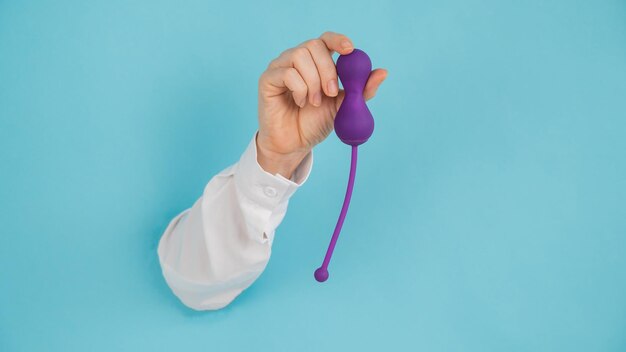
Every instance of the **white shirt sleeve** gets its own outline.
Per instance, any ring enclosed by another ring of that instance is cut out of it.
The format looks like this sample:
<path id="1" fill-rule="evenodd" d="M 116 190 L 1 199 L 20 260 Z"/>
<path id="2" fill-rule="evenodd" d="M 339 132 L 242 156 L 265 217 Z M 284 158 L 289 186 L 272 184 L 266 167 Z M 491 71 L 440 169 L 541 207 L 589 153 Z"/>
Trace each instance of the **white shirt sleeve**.
<path id="1" fill-rule="evenodd" d="M 262 169 L 257 160 L 256 132 L 238 162 L 228 167 L 212 178 L 206 186 L 202 195 L 191 208 L 184 211 L 172 219 L 159 242 L 158 254 L 163 276 L 174 294 L 188 307 L 198 310 L 213 310 L 225 307 L 260 276 L 270 257 L 275 231 L 286 214 L 289 199 L 308 177 L 312 167 L 313 157 L 312 152 L 307 155 L 296 169 L 290 180 L 279 174 L 273 175 Z"/>

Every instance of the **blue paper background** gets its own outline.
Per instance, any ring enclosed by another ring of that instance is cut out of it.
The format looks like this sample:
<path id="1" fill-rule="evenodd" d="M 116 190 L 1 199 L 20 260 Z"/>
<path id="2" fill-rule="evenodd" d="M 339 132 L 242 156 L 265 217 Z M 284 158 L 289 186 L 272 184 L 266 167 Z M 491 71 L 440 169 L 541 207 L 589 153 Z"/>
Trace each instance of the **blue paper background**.
<path id="1" fill-rule="evenodd" d="M 622 351 L 626 348 L 626 1 L 321 1 L 317 2 L 103 1 L 56 1 L 0 1 L 0 351 L 330 351 Z M 271 262 L 262 277 L 226 310 L 199 314 L 182 306 L 163 282 L 155 253 L 157 241 L 169 220 L 194 202 L 211 176 L 237 160 L 256 128 L 256 80 L 269 61 L 285 49 L 330 29 L 347 34 L 372 57 L 375 66 L 389 68 L 389 77 L 377 98 L 369 104 L 378 124 L 371 140 L 362 147 L 354 200 L 325 285 L 316 284 L 311 275 L 322 259 L 344 196 L 350 150 L 333 135 L 316 149 L 312 177 L 292 199 L 287 217 L 278 229 Z"/>

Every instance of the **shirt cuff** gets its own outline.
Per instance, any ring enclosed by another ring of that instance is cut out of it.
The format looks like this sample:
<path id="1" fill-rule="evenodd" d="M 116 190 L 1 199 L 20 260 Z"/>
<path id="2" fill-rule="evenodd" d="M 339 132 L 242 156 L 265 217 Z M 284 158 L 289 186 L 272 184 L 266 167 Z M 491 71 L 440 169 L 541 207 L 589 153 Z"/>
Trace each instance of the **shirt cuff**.
<path id="1" fill-rule="evenodd" d="M 297 167 L 293 173 L 290 180 L 279 174 L 272 174 L 264 170 L 258 162 L 256 142 L 257 130 L 254 134 L 249 144 L 244 152 L 241 156 L 234 174 L 235 183 L 237 188 L 244 197 L 266 208 L 272 209 L 282 203 L 287 201 L 294 194 L 297 189 L 305 183 L 309 176 L 312 168 L 313 160 L 313 152 L 309 152 Z"/>

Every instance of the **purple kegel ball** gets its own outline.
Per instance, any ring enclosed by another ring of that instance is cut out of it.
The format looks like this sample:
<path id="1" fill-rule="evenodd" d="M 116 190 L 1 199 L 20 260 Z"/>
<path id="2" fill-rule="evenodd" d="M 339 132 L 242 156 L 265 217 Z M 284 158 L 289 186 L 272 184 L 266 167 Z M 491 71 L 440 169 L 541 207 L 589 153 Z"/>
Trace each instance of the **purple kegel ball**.
<path id="1" fill-rule="evenodd" d="M 355 146 L 366 142 L 372 134 L 374 129 L 374 120 L 372 115 L 367 106 L 363 97 L 363 92 L 372 68 L 371 60 L 366 53 L 355 48 L 353 52 L 347 55 L 341 55 L 337 61 L 337 73 L 343 85 L 345 93 L 345 97 L 335 117 L 334 126 L 336 134 L 344 143 Z"/>

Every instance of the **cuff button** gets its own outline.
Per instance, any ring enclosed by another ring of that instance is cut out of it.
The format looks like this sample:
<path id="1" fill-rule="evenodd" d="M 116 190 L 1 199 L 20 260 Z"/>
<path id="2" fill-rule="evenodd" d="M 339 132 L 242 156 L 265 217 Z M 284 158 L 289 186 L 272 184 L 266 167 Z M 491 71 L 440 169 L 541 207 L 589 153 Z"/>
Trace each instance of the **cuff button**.
<path id="1" fill-rule="evenodd" d="M 277 195 L 277 191 L 275 188 L 268 186 L 267 185 L 264 189 L 264 191 L 265 195 L 272 198 L 276 196 Z"/>

